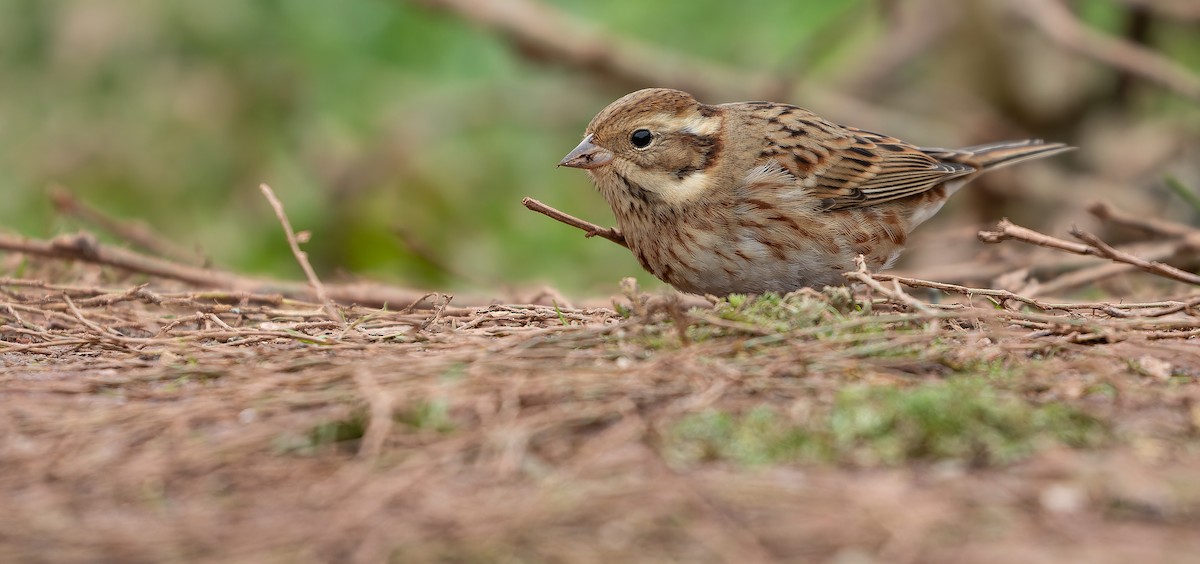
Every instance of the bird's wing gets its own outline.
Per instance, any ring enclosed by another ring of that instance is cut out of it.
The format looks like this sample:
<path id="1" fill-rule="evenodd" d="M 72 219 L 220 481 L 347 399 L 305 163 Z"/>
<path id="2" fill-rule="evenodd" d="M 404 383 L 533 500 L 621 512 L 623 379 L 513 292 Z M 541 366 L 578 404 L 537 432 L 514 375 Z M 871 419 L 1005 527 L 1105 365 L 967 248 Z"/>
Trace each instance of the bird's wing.
<path id="1" fill-rule="evenodd" d="M 891 137 L 831 123 L 805 110 L 791 106 L 773 104 L 755 107 L 753 111 L 765 121 L 767 131 L 766 144 L 758 157 L 758 166 L 773 160 L 796 177 L 799 185 L 808 189 L 810 194 L 822 202 L 821 209 L 831 210 L 869 206 L 922 193 L 948 180 L 973 173 L 976 169 L 966 164 L 942 161 L 910 144 Z"/>

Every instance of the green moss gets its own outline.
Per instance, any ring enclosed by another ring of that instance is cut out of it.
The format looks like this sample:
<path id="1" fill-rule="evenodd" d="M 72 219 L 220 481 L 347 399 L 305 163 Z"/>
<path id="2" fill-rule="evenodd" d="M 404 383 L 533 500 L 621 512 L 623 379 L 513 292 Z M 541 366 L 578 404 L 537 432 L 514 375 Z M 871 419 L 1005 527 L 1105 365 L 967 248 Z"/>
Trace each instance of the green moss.
<path id="1" fill-rule="evenodd" d="M 332 446 L 348 449 L 353 448 L 366 432 L 368 421 L 366 411 L 357 410 L 344 417 L 318 423 L 310 428 L 302 434 L 286 433 L 276 438 L 273 444 L 273 449 L 280 454 L 312 455 L 322 448 Z"/>
<path id="2" fill-rule="evenodd" d="M 853 308 L 853 300 L 846 288 L 826 288 L 822 293 L 798 292 L 782 295 L 771 293 L 755 296 L 735 294 L 720 300 L 714 307 L 712 313 L 721 319 L 750 325 L 777 332 L 784 332 L 817 325 L 823 322 L 840 319 Z"/>
<path id="3" fill-rule="evenodd" d="M 333 447 L 349 450 L 357 448 L 358 443 L 364 436 L 370 423 L 369 413 L 364 409 L 358 409 L 343 417 L 318 423 L 310 428 L 302 434 L 287 433 L 277 438 L 274 443 L 274 449 L 280 453 L 310 455 L 325 447 Z M 453 432 L 455 426 L 450 418 L 448 406 L 444 401 L 421 401 L 394 413 L 392 420 L 399 428 L 411 432 L 419 432 L 430 431 L 441 434 Z"/>
<path id="4" fill-rule="evenodd" d="M 841 392 L 830 409 L 816 410 L 801 420 L 790 419 L 774 409 L 760 408 L 741 414 L 712 411 L 686 417 L 671 430 L 667 444 L 668 454 L 674 461 L 687 464 L 703 460 L 730 460 L 745 464 L 759 464 L 791 461 L 844 463 L 863 466 L 896 465 L 916 460 L 957 460 L 976 465 L 1007 464 L 1026 457 L 1044 446 L 1094 447 L 1103 443 L 1109 435 L 1104 423 L 1065 404 L 1033 405 L 1013 395 L 993 390 L 983 378 L 970 378 L 903 388 L 858 386 Z"/>
<path id="5" fill-rule="evenodd" d="M 448 433 L 454 430 L 454 425 L 450 417 L 447 403 L 441 399 L 431 401 L 421 401 L 410 407 L 396 413 L 394 417 L 395 421 L 413 430 L 429 430 L 441 433 Z"/>

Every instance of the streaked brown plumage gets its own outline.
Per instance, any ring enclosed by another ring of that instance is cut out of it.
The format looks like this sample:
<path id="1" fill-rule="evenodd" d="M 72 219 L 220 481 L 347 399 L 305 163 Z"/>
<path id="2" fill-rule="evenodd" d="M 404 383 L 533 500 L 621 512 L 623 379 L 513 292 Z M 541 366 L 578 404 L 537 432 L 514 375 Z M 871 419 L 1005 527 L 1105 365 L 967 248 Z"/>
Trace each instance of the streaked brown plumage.
<path id="1" fill-rule="evenodd" d="M 872 270 L 887 268 L 896 260 L 911 230 L 936 213 L 950 195 L 979 174 L 999 167 L 1070 150 L 1067 145 L 1031 140 L 998 143 L 955 150 L 921 148 L 891 137 L 831 123 L 806 110 L 784 104 L 757 101 L 706 106 L 680 90 L 648 89 L 632 93 L 608 105 L 590 122 L 583 141 L 561 161 L 560 165 L 586 169 L 610 206 L 632 252 L 646 270 L 682 291 L 703 294 L 786 292 L 800 288 L 845 284 L 842 273 L 854 268 L 854 258 L 861 253 Z"/>

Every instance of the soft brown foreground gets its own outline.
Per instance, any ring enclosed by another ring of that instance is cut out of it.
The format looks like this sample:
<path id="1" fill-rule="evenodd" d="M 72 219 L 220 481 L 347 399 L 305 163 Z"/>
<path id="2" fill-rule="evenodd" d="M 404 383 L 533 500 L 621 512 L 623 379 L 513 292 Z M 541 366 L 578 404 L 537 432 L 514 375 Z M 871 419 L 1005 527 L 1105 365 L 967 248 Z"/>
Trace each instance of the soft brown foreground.
<path id="1" fill-rule="evenodd" d="M 261 297 L 30 287 L 6 280 L 0 339 L 0 496 L 0 561 L 164 561 L 747 562 L 759 561 L 918 562 L 1192 562 L 1200 551 L 1200 442 L 1200 363 L 1194 307 L 1154 306 L 1118 310 L 1132 317 L 1092 309 L 1010 312 L 975 297 L 976 308 L 925 308 L 886 297 L 867 315 L 829 295 L 808 295 L 780 305 L 785 316 L 678 308 L 670 299 L 634 297 L 626 318 L 611 310 L 519 305 L 399 312 L 347 309 L 347 324 L 329 320 L 314 306 Z M 967 414 L 974 428 L 936 419 L 915 436 L 902 414 L 950 411 L 975 396 L 938 396 L 936 391 L 968 380 L 1013 399 L 1012 414 L 1057 405 L 1083 424 L 1081 437 L 1055 439 L 1053 429 L 1004 435 L 1020 421 Z M 904 406 L 892 436 L 836 436 L 849 423 L 835 415 L 849 390 L 936 390 Z"/>

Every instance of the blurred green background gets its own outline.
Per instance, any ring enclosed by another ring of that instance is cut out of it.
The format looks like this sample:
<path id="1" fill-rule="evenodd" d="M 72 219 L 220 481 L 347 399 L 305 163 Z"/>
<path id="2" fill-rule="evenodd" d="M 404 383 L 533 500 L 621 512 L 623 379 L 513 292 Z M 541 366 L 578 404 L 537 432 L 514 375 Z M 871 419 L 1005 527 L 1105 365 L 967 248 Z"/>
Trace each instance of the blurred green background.
<path id="1" fill-rule="evenodd" d="M 272 184 L 297 228 L 313 232 L 307 248 L 318 271 L 431 288 L 491 292 L 546 283 L 574 293 L 610 293 L 623 275 L 650 281 L 624 249 L 580 233 L 521 208 L 520 198 L 527 195 L 603 225 L 612 223 L 607 207 L 580 171 L 554 168 L 598 109 L 636 86 L 548 60 L 516 47 L 504 36 L 427 5 L 399 0 L 6 0 L 0 4 L 0 221 L 4 230 L 42 238 L 80 225 L 55 213 L 45 194 L 55 184 L 115 217 L 144 219 L 173 242 L 201 250 L 218 268 L 296 278 L 300 275 L 257 183 Z M 861 75 L 889 51 L 889 32 L 910 19 L 896 3 L 863 0 L 838 2 L 612 1 L 557 0 L 546 4 L 605 33 L 788 81 L 780 97 L 838 120 L 931 146 L 963 144 L 1030 135 L 1065 140 L 1084 148 L 1067 159 L 1004 178 L 955 204 L 962 211 L 945 225 L 993 220 L 1003 214 L 1038 222 L 1107 190 L 1120 203 L 1151 213 L 1194 219 L 1160 184 L 1168 173 L 1195 187 L 1200 110 L 1186 99 L 1060 49 L 992 2 L 933 3 L 953 12 L 935 42 L 868 80 Z M 1117 0 L 1091 0 L 1071 4 L 1087 24 L 1110 34 L 1130 36 L 1195 71 L 1200 68 L 1200 28 L 1195 20 Z M 731 83 L 727 101 L 755 95 Z"/>

